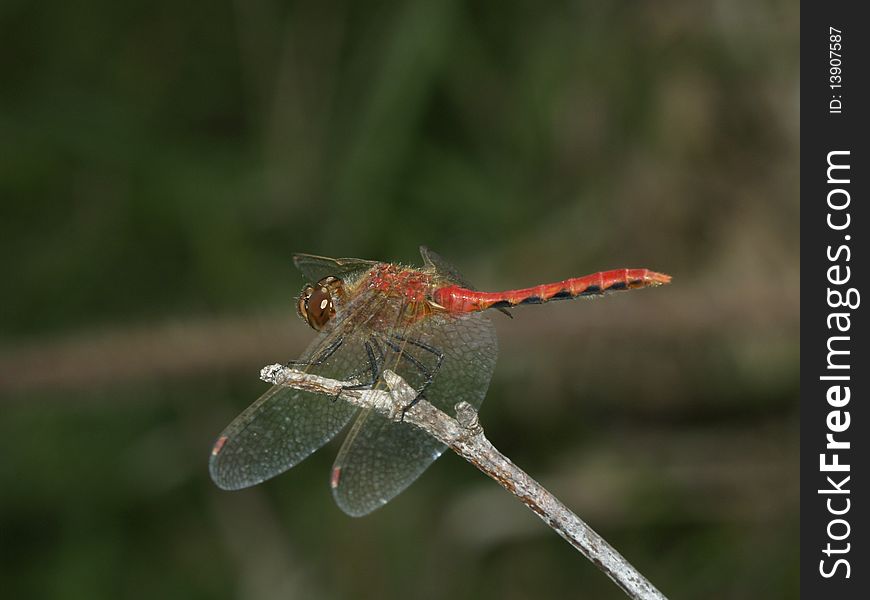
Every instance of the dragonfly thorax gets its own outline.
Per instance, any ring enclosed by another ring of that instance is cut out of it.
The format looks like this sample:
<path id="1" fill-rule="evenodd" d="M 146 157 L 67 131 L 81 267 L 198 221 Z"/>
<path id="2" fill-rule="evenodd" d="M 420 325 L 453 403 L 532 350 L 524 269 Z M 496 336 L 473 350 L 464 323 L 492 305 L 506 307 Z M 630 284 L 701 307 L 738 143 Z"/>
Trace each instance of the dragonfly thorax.
<path id="1" fill-rule="evenodd" d="M 336 277 L 329 276 L 322 279 L 315 285 L 308 284 L 303 289 L 297 303 L 297 311 L 301 319 L 316 331 L 320 331 L 335 315 L 335 299 L 340 296 L 344 283 Z"/>

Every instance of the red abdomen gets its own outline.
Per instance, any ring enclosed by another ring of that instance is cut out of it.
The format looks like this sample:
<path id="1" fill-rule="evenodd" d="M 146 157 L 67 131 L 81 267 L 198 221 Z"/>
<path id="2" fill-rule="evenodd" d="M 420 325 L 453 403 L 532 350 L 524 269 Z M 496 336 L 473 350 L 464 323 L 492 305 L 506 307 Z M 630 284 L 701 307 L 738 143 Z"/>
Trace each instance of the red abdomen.
<path id="1" fill-rule="evenodd" d="M 543 285 L 523 289 L 500 292 L 482 292 L 465 288 L 455 285 L 438 288 L 433 294 L 433 300 L 450 312 L 474 312 L 494 308 L 506 308 L 522 304 L 535 304 L 547 302 L 551 300 L 567 299 L 585 296 L 598 296 L 611 292 L 666 284 L 672 280 L 670 276 L 645 269 L 617 269 Z"/>

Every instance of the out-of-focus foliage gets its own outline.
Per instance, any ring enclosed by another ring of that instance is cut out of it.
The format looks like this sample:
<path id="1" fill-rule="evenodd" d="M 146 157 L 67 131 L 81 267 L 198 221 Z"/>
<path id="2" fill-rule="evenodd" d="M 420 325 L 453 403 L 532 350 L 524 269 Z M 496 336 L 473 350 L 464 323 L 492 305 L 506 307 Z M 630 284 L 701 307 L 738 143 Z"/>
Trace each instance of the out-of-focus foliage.
<path id="1" fill-rule="evenodd" d="M 512 322 L 495 314 L 503 349 L 481 418 L 492 441 L 569 504 L 669 596 L 713 598 L 794 598 L 798 596 L 797 464 L 798 332 L 798 6 L 792 2 L 387 2 L 88 2 L 5 2 L 0 10 L 0 263 L 4 276 L 0 333 L 0 588 L 8 598 L 437 598 L 622 597 L 615 586 L 511 498 L 456 457 L 445 457 L 394 502 L 364 520 L 347 519 L 331 502 L 326 483 L 335 444 L 268 484 L 236 494 L 218 492 L 207 477 L 206 458 L 215 433 L 261 392 L 257 367 L 293 357 L 311 336 L 302 323 L 285 319 L 303 282 L 289 261 L 293 251 L 418 263 L 416 246 L 424 242 L 451 259 L 482 289 L 519 287 L 607 268 L 645 266 L 674 275 L 671 287 L 608 298 L 517 309 Z"/>

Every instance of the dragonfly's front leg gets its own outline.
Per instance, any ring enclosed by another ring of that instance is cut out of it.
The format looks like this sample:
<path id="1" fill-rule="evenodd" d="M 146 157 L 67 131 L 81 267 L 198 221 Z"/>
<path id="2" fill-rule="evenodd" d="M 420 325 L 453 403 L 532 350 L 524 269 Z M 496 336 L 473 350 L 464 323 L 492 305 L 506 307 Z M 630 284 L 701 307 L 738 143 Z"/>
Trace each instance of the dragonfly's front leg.
<path id="1" fill-rule="evenodd" d="M 383 357 L 383 351 L 372 341 L 371 345 L 368 341 L 364 344 L 368 360 L 368 369 L 370 380 L 358 384 L 342 387 L 337 394 L 333 397 L 333 401 L 337 400 L 343 390 L 348 390 L 368 388 L 373 387 L 380 374 Z M 291 368 L 317 366 L 321 365 L 331 357 L 338 349 L 342 344 L 345 338 L 339 337 L 331 342 L 328 346 L 324 348 L 310 361 L 293 360 L 286 363 L 286 366 Z M 380 356 L 380 360 L 376 357 L 373 345 L 377 347 L 377 351 Z M 353 375 L 348 379 L 356 379 L 359 375 Z"/>
<path id="2" fill-rule="evenodd" d="M 334 340 L 326 347 L 321 350 L 319 354 L 309 361 L 291 360 L 284 364 L 289 368 L 313 366 L 317 366 L 322 364 L 338 350 L 343 341 L 343 337 L 339 337 Z"/>

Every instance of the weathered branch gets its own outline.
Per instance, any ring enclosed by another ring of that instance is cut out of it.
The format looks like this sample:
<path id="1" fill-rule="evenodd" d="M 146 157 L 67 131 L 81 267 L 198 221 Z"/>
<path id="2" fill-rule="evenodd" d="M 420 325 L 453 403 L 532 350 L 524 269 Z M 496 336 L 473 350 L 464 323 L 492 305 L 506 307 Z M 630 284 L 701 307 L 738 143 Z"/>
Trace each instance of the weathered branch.
<path id="1" fill-rule="evenodd" d="M 479 422 L 476 410 L 464 401 L 456 404 L 457 415 L 455 419 L 422 398 L 412 405 L 417 392 L 400 377 L 387 369 L 382 375 L 391 391 L 344 389 L 356 382 L 343 382 L 304 373 L 277 364 L 263 368 L 260 379 L 275 384 L 284 385 L 333 397 L 339 394 L 341 399 L 361 408 L 372 408 L 394 420 L 402 420 L 422 429 L 449 447 L 516 496 L 555 531 L 603 571 L 631 598 L 639 600 L 664 599 L 663 595 L 624 558 L 590 527 L 546 489 L 497 450 L 485 436 Z"/>

